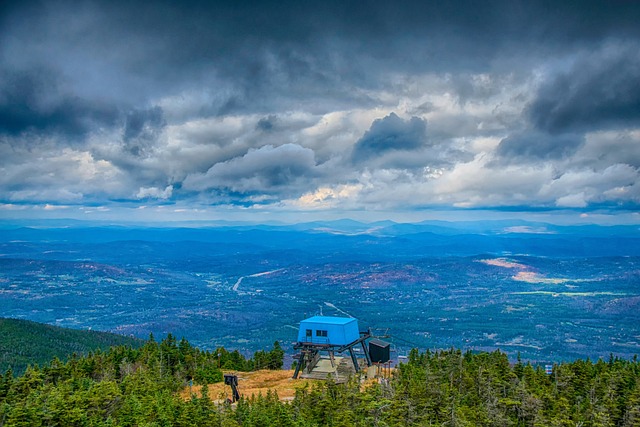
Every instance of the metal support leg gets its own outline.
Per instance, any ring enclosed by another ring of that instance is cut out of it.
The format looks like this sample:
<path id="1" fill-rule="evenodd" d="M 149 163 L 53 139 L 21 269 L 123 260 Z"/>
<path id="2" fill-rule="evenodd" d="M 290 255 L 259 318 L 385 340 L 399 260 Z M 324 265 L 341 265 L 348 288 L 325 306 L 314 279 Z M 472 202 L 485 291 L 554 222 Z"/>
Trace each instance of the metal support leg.
<path id="1" fill-rule="evenodd" d="M 355 355 L 352 347 L 349 347 L 349 351 L 354 367 L 356 373 L 359 372 L 359 366 Z"/>
<path id="2" fill-rule="evenodd" d="M 370 367 L 372 364 L 368 349 L 366 345 L 365 346 L 365 341 L 362 341 L 361 343 L 363 351 L 365 355 L 366 361 L 368 366 Z"/>

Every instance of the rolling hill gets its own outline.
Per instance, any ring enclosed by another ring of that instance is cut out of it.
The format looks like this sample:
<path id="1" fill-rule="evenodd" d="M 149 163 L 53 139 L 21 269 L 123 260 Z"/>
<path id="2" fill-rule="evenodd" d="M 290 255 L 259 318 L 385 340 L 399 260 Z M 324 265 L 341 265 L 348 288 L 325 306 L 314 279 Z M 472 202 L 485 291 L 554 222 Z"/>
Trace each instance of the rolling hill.
<path id="1" fill-rule="evenodd" d="M 22 373 L 28 365 L 49 363 L 54 357 L 64 360 L 73 354 L 84 355 L 96 349 L 107 350 L 112 346 L 125 345 L 139 348 L 145 341 L 107 332 L 69 329 L 25 320 L 4 318 L 0 318 L 0 372 L 5 372 L 10 367 L 16 375 Z"/>

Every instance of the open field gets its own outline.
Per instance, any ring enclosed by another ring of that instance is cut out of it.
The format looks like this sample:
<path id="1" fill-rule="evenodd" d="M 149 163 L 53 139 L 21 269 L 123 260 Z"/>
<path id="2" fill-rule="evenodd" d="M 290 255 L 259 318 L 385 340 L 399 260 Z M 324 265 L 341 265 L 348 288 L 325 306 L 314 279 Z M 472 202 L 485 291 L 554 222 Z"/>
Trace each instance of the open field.
<path id="1" fill-rule="evenodd" d="M 294 370 L 260 370 L 252 372 L 241 372 L 225 371 L 225 373 L 232 373 L 238 375 L 238 389 L 241 396 L 245 398 L 249 398 L 254 395 L 266 395 L 268 391 L 276 392 L 281 400 L 291 400 L 294 396 L 297 389 L 300 389 L 318 380 L 296 379 L 292 379 Z M 231 390 L 230 386 L 224 385 L 224 382 L 208 385 L 208 393 L 212 400 L 219 402 L 231 397 Z M 194 385 L 191 389 L 187 387 L 180 393 L 184 399 L 188 399 L 192 393 L 200 397 L 202 390 L 202 386 Z"/>

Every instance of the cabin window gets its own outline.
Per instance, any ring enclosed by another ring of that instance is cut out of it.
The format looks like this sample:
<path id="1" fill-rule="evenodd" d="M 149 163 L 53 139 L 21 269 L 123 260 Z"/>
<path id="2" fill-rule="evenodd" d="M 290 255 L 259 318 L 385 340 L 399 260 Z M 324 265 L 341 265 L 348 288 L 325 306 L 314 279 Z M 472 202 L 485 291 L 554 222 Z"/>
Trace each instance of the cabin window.
<path id="1" fill-rule="evenodd" d="M 306 337 L 311 337 L 312 335 L 312 330 L 310 329 L 306 329 Z"/>
<path id="2" fill-rule="evenodd" d="M 316 336 L 319 337 L 327 337 L 327 331 L 325 330 L 316 330 Z"/>

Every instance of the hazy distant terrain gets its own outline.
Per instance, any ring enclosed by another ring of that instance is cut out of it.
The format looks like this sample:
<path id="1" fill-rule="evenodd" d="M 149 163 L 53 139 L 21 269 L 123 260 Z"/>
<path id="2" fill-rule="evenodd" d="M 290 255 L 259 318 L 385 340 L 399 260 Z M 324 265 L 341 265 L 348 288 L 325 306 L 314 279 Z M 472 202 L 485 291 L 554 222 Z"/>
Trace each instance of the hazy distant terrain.
<path id="1" fill-rule="evenodd" d="M 489 350 L 498 348 L 514 356 L 519 350 L 523 357 L 540 361 L 618 355 L 627 357 L 640 352 L 640 232 L 636 226 L 599 227 L 591 226 L 564 227 L 520 222 L 497 222 L 396 224 L 391 222 L 364 224 L 347 220 L 289 226 L 219 225 L 205 228 L 162 228 L 88 227 L 80 223 L 70 228 L 45 228 L 27 224 L 0 224 L 0 315 L 76 328 L 109 331 L 146 338 L 151 331 L 158 336 L 170 332 L 203 348 L 225 347 L 252 350 L 267 348 L 276 339 L 289 343 L 295 340 L 298 321 L 312 314 L 351 315 L 359 319 L 361 328 L 371 326 L 378 334 L 387 334 L 401 352 L 411 347 L 430 348 L 456 347 Z"/>

